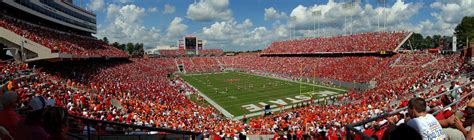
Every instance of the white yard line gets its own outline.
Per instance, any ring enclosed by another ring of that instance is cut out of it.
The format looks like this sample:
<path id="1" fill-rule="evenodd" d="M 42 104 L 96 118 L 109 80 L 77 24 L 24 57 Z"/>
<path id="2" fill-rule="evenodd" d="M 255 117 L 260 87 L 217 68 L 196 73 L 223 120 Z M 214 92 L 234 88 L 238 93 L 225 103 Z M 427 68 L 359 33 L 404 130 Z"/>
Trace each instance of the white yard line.
<path id="1" fill-rule="evenodd" d="M 218 104 L 214 102 L 211 98 L 207 97 L 203 92 L 201 92 L 196 88 L 192 85 L 188 83 L 188 85 L 195 89 L 197 91 L 198 91 L 199 94 L 198 95 L 202 96 L 205 100 L 215 108 L 221 112 L 228 118 L 232 118 L 235 116 L 231 114 L 226 110 Z M 186 80 L 185 82 L 187 83 Z"/>
<path id="2" fill-rule="evenodd" d="M 238 72 L 236 73 L 240 73 L 252 75 L 261 77 L 274 79 L 287 81 L 289 82 L 296 83 L 301 84 L 299 83 L 312 86 L 317 86 L 319 87 L 331 89 L 339 91 L 345 91 L 347 90 L 336 88 L 323 86 L 314 84 L 307 83 L 303 82 L 299 82 L 286 79 L 282 78 L 268 77 L 255 74 L 242 72 Z"/>
<path id="3" fill-rule="evenodd" d="M 207 73 L 193 74 L 183 74 L 189 76 L 203 75 L 208 75 L 215 74 L 219 74 L 230 73 L 228 72 L 217 72 L 213 73 Z"/>
<path id="4" fill-rule="evenodd" d="M 250 114 L 245 114 L 246 117 L 249 118 L 261 115 L 263 115 L 261 114 L 265 112 L 263 111 L 257 111 L 259 112 L 248 113 Z M 286 105 L 284 108 L 283 106 L 283 110 L 291 109 L 292 107 L 292 105 L 296 105 L 300 103 L 293 103 L 295 104 Z M 282 110 L 278 107 L 270 109 L 271 112 L 276 112 Z M 239 120 L 243 119 L 243 116 L 245 115 L 240 115 L 242 116 L 238 116 L 231 119 L 235 120 Z M 315 102 L 324 100 L 324 98 L 317 98 L 319 99 L 312 100 Z M 342 94 L 337 94 L 339 95 L 335 95 L 338 96 L 342 96 Z"/>
<path id="5" fill-rule="evenodd" d="M 186 80 L 185 82 L 197 91 L 204 99 L 218 110 L 223 113 L 223 115 L 234 120 L 239 120 L 243 118 L 243 115 L 235 117 L 225 109 L 215 102 L 204 93 L 200 91 L 191 84 L 189 84 Z M 237 72 L 235 73 L 240 73 L 250 75 L 266 78 L 269 78 L 273 79 L 286 81 L 292 83 L 302 84 L 324 88 L 331 89 L 339 91 L 347 91 L 342 89 L 337 88 L 329 87 L 318 85 L 301 82 L 292 81 L 287 79 L 270 77 L 263 76 L 255 74 L 248 73 L 242 72 Z M 260 112 L 249 113 L 251 114 L 245 114 L 248 118 L 260 115 L 264 112 L 262 111 L 258 111 Z M 198 75 L 204 75 L 215 74 L 230 73 L 228 72 L 221 72 L 217 73 L 213 73 L 195 74 L 184 74 L 189 76 Z M 282 108 L 285 109 L 283 110 L 290 109 L 292 105 L 299 104 L 297 103 L 289 105 Z M 269 110 L 273 112 L 281 110 L 281 109 L 277 107 Z M 319 99 L 319 101 L 324 100 L 324 97 L 319 98 L 314 100 L 316 103 Z M 302 95 L 306 95 L 309 93 L 315 95 L 313 92 L 305 92 L 307 93 L 302 93 Z M 338 94 L 340 95 L 335 95 L 338 96 L 342 96 L 342 94 Z M 195 79 L 194 77 L 191 78 Z"/>

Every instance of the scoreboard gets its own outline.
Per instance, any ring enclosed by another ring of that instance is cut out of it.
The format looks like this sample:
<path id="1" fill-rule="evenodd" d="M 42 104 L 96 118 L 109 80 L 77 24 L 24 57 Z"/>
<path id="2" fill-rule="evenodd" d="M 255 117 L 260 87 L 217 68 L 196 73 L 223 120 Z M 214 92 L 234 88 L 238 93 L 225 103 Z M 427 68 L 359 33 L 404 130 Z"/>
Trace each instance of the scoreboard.
<path id="1" fill-rule="evenodd" d="M 186 51 L 186 54 L 199 54 L 199 51 L 203 49 L 204 47 L 204 41 L 194 36 L 184 36 L 183 38 L 178 40 L 177 43 L 178 48 L 179 46 L 179 50 L 183 50 Z"/>
<path id="2" fill-rule="evenodd" d="M 198 40 L 197 43 L 198 50 L 202 50 L 203 48 L 203 40 Z"/>
<path id="3" fill-rule="evenodd" d="M 185 49 L 188 50 L 196 50 L 197 46 L 197 38 L 195 37 L 185 37 Z"/>
<path id="4" fill-rule="evenodd" d="M 178 40 L 178 45 L 177 45 L 179 48 L 179 50 L 185 50 L 184 41 L 185 40 L 180 39 L 182 40 Z"/>

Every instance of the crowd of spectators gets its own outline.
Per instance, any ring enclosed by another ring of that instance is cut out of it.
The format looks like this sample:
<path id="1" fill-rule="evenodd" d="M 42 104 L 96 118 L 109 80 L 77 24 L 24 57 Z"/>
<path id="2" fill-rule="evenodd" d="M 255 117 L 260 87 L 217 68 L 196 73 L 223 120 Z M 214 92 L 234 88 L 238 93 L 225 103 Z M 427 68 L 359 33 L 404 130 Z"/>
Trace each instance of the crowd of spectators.
<path id="1" fill-rule="evenodd" d="M 221 49 L 202 49 L 204 50 L 200 50 L 199 54 L 204 55 L 206 55 L 219 56 L 223 54 L 223 50 Z"/>
<path id="2" fill-rule="evenodd" d="M 162 56 L 182 56 L 186 55 L 186 51 L 185 50 L 181 50 L 182 49 L 178 50 L 160 50 L 159 52 L 161 57 Z"/>
<path id="3" fill-rule="evenodd" d="M 4 62 L 0 62 L 0 76 L 1 82 L 0 80 L 0 85 L 3 84 L 7 83 L 9 81 L 19 77 L 23 75 L 26 75 L 30 73 L 32 71 L 28 69 L 28 65 L 26 64 L 19 64 Z"/>
<path id="4" fill-rule="evenodd" d="M 387 51 L 393 51 L 399 44 L 410 33 L 406 32 L 369 32 L 367 33 L 362 33 L 350 35 L 342 36 L 338 36 L 322 38 L 312 38 L 296 40 L 288 40 L 284 41 L 274 42 L 268 47 L 263 50 L 262 53 L 269 54 L 299 54 L 331 52 L 364 52 Z"/>
<path id="5" fill-rule="evenodd" d="M 127 53 L 93 37 L 89 36 L 84 36 L 73 34 L 68 33 L 45 27 L 40 26 L 18 19 L 14 19 L 9 17 L 5 15 L 2 15 L 0 21 L 0 26 L 21 36 L 32 41 L 40 44 L 50 49 L 52 53 L 57 53 L 70 54 L 82 56 L 95 57 L 101 57 L 105 56 L 110 57 L 128 57 Z"/>
<path id="6" fill-rule="evenodd" d="M 409 53 L 405 54 L 397 54 L 395 55 L 399 55 L 399 59 L 398 57 L 394 64 L 395 65 L 403 65 L 401 66 L 408 65 L 414 65 L 412 66 L 422 65 L 430 61 L 434 60 L 436 60 L 432 58 L 436 58 L 440 55 L 430 54 L 429 53 L 423 54 L 414 54 Z"/>
<path id="7" fill-rule="evenodd" d="M 11 85 L 9 90 L 18 96 L 14 103 L 5 105 L 15 108 L 37 108 L 44 111 L 49 106 L 63 107 L 67 110 L 68 114 L 93 119 L 111 121 L 129 124 L 203 132 L 208 137 L 237 137 L 241 134 L 274 134 L 275 138 L 286 137 L 301 138 L 305 137 L 336 138 L 346 136 L 343 126 L 363 120 L 392 110 L 392 102 L 399 101 L 403 103 L 420 92 L 420 96 L 426 98 L 448 90 L 442 86 L 438 89 L 433 88 L 449 81 L 456 80 L 463 70 L 459 57 L 455 55 L 434 56 L 429 58 L 424 67 L 418 63 L 406 63 L 402 66 L 389 67 L 397 58 L 404 57 L 412 58 L 418 56 L 403 56 L 412 54 L 399 54 L 388 58 L 370 57 L 332 57 L 328 58 L 260 57 L 256 55 L 247 55 L 231 57 L 199 57 L 120 59 L 104 60 L 88 60 L 69 62 L 59 62 L 42 64 L 35 70 L 38 74 L 32 78 L 15 81 L 10 81 Z M 345 97 L 333 98 L 332 104 L 320 105 L 306 103 L 296 108 L 273 114 L 249 119 L 248 122 L 228 119 L 211 106 L 199 104 L 189 99 L 188 95 L 193 94 L 197 91 L 188 85 L 178 76 L 174 77 L 168 75 L 177 71 L 177 64 L 181 64 L 197 72 L 211 71 L 221 67 L 263 71 L 293 77 L 299 77 L 301 72 L 309 76 L 324 76 L 332 79 L 331 75 L 345 77 L 368 77 L 356 79 L 342 78 L 351 81 L 365 81 L 370 78 L 378 82 L 376 88 L 361 92 L 350 90 Z M 370 135 L 382 136 L 387 127 L 379 124 L 389 124 L 387 120 L 379 120 L 360 130 Z M 7 117 L 0 121 L 0 126 L 4 126 L 16 138 L 15 129 L 23 126 L 20 120 L 9 122 Z M 50 130 L 40 124 L 34 124 L 45 130 L 44 136 L 50 136 L 61 132 Z M 26 69 L 26 65 L 13 65 L 8 69 Z M 460 94 L 469 93 L 470 87 L 466 85 Z M 41 97 L 44 101 L 44 105 L 38 107 L 34 102 L 38 102 Z M 418 58 L 427 59 L 424 54 Z M 1 98 L 8 97 L 3 92 Z M 428 102 L 430 106 L 438 102 Z M 435 59 L 436 63 L 427 63 Z M 12 111 L 5 108 L 1 111 Z M 455 83 L 457 87 L 463 83 Z M 430 90 L 426 94 L 423 90 Z M 327 73 L 332 70 L 336 73 Z"/>
<path id="8" fill-rule="evenodd" d="M 228 67 L 248 71 L 252 70 L 268 72 L 283 75 L 291 75 L 295 79 L 301 77 L 317 77 L 342 81 L 363 83 L 368 82 L 376 75 L 380 73 L 390 65 L 390 62 L 395 58 L 372 57 L 368 56 L 362 57 L 324 57 L 312 58 L 290 57 L 259 57 L 256 55 L 246 55 L 248 56 L 226 57 L 220 57 L 219 60 Z"/>
<path id="9" fill-rule="evenodd" d="M 380 78 L 375 78 L 379 84 L 376 88 L 366 91 L 361 94 L 353 91 L 349 91 L 348 96 L 340 98 L 339 100 L 350 104 L 323 106 L 311 106 L 290 111 L 264 118 L 252 119 L 250 125 L 259 128 L 267 128 L 266 132 L 276 128 L 282 129 L 281 125 L 285 128 L 306 128 L 305 132 L 311 133 L 314 129 L 314 133 L 326 131 L 328 136 L 336 139 L 346 134 L 341 126 L 351 123 L 359 122 L 368 118 L 382 114 L 390 111 L 390 104 L 395 101 L 413 97 L 415 92 L 419 92 L 428 89 L 432 93 L 436 90 L 436 94 L 428 94 L 423 97 L 429 97 L 448 90 L 442 87 L 438 89 L 433 88 L 447 81 L 454 80 L 459 73 L 461 64 L 457 56 L 444 56 L 436 63 L 428 64 L 427 68 L 412 69 L 405 71 L 396 67 L 385 69 L 381 74 Z M 382 136 L 385 129 L 381 128 L 378 123 L 386 124 L 387 120 L 379 120 L 378 122 L 368 126 L 362 130 L 370 136 L 375 135 Z M 308 126 L 320 126 L 311 128 L 305 127 L 308 123 L 301 123 L 302 121 L 309 122 L 305 119 L 315 121 Z M 268 125 L 263 127 L 259 124 L 266 124 L 269 122 L 274 122 L 277 120 L 273 125 Z M 287 133 L 294 133 L 297 129 L 290 131 L 284 131 Z M 417 65 L 413 65 L 405 67 L 406 70 L 410 67 L 417 67 Z M 466 94 L 471 90 L 465 90 Z M 402 80 L 393 80 L 395 79 L 404 79 Z"/>
<path id="10" fill-rule="evenodd" d="M 376 57 L 366 56 L 358 57 L 354 56 L 342 57 L 318 57 L 314 58 L 306 57 L 259 57 L 257 53 L 252 55 L 239 55 L 235 57 L 230 56 L 218 57 L 217 58 L 222 65 L 227 68 L 232 68 L 247 71 L 261 71 L 281 75 L 287 75 L 287 77 L 292 77 L 292 79 L 297 79 L 300 77 L 315 77 L 349 82 L 366 83 L 370 81 L 378 81 L 375 78 L 381 77 L 384 72 L 393 72 L 406 71 L 416 69 L 421 72 L 427 69 L 427 64 L 432 63 L 438 63 L 438 61 L 453 61 L 460 62 L 456 55 L 446 56 L 427 54 L 399 54 L 389 57 Z M 408 66 L 410 67 L 391 67 L 391 65 L 397 66 L 399 65 Z M 417 62 L 411 62 L 406 58 L 410 58 Z M 444 64 L 449 62 L 442 62 L 439 64 Z M 390 76 L 384 78 L 394 78 Z M 396 69 L 392 71 L 388 69 Z M 419 68 L 425 68 L 422 70 Z"/>
<path id="11" fill-rule="evenodd" d="M 176 59 L 179 65 L 180 64 L 184 65 L 184 70 L 185 68 L 186 73 L 206 73 L 217 72 L 221 71 L 221 68 L 216 58 L 217 57 L 183 57 L 181 58 L 176 58 Z"/>

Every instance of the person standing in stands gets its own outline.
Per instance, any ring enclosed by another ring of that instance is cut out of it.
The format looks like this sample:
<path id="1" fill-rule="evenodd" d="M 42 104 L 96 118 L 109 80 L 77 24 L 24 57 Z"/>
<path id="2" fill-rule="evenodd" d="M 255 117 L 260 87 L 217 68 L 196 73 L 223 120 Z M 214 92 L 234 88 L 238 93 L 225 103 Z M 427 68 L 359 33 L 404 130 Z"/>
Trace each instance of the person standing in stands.
<path id="1" fill-rule="evenodd" d="M 4 127 L 7 132 L 12 135 L 15 131 L 15 127 L 18 122 L 20 121 L 21 117 L 15 112 L 15 108 L 17 103 L 18 97 L 17 93 L 11 92 L 1 93 L 3 91 L 0 91 L 0 117 L 0 127 Z M 2 133 L 0 133 L 0 139 L 5 140 L 7 140 L 11 138 L 11 137 L 12 136 L 8 137 Z"/>
<path id="2" fill-rule="evenodd" d="M 42 126 L 43 126 L 43 114 L 44 110 L 47 106 L 46 100 L 43 97 L 39 96 L 33 96 L 29 103 L 29 108 L 27 113 L 26 118 L 21 120 L 17 123 L 16 130 L 21 130 L 14 133 L 13 137 L 17 140 L 29 140 L 33 139 L 38 140 L 47 140 L 51 137 L 50 136 L 45 130 Z"/>
<path id="3" fill-rule="evenodd" d="M 437 120 L 433 115 L 427 113 L 426 106 L 426 102 L 424 99 L 420 98 L 414 98 L 408 101 L 408 112 L 410 116 L 411 120 L 409 120 L 407 124 L 411 127 L 415 129 L 422 137 L 425 140 L 434 140 L 441 139 L 439 140 L 446 138 L 445 133 L 444 133 L 440 124 Z"/>
<path id="4" fill-rule="evenodd" d="M 64 108 L 58 107 L 49 107 L 47 108 L 46 108 L 43 114 L 43 127 L 48 134 L 50 135 L 49 140 L 67 140 L 66 134 L 67 130 L 66 128 L 68 116 L 68 112 Z"/>

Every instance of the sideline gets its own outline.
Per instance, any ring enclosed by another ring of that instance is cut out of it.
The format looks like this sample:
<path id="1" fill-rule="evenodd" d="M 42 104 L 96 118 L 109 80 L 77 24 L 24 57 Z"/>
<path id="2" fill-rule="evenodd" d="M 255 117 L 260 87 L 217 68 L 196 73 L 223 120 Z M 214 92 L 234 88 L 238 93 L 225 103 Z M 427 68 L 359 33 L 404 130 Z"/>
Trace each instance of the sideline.
<path id="1" fill-rule="evenodd" d="M 200 91 L 191 84 L 184 80 L 184 81 L 198 92 L 198 95 L 202 96 L 206 101 L 218 110 L 225 116 L 234 120 L 238 120 L 242 119 L 244 115 L 248 118 L 249 118 L 261 115 L 264 111 L 260 111 L 242 115 L 240 116 L 236 116 L 236 117 L 230 113 L 225 109 L 215 102 L 204 93 Z M 313 84 L 301 82 L 298 82 L 282 78 L 277 78 L 268 76 L 263 76 L 255 74 L 242 72 L 234 71 L 230 72 L 223 72 L 213 73 L 193 74 L 184 74 L 184 76 L 203 75 L 217 74 L 230 73 L 235 72 L 233 73 L 238 73 L 256 76 L 261 77 L 274 79 L 279 80 L 281 80 L 292 83 L 301 84 L 312 86 L 315 86 L 323 88 L 330 89 L 338 91 L 346 92 L 347 90 L 337 88 L 329 87 Z M 324 96 L 314 100 L 315 102 L 322 101 L 324 100 Z M 273 112 L 277 111 L 279 111 L 282 109 L 278 108 L 273 108 L 269 110 Z M 306 92 L 301 94 L 307 96 L 308 93 L 311 93 L 313 95 L 318 94 L 311 92 Z M 291 108 L 291 104 L 290 106 L 285 106 L 282 110 L 286 110 Z M 345 94 L 343 93 L 337 93 L 339 94 L 331 95 L 334 96 L 342 96 Z M 330 94 L 329 96 L 325 96 L 327 97 L 331 97 L 331 96 Z M 193 78 L 194 80 L 194 77 L 190 77 Z"/>
<path id="2" fill-rule="evenodd" d="M 232 118 L 235 117 L 222 107 L 207 96 L 202 92 L 200 91 L 192 85 L 185 80 L 182 80 L 185 82 L 191 87 L 195 89 L 198 93 L 198 95 L 202 96 L 205 100 L 215 108 L 221 112 L 222 112 L 222 114 L 228 118 Z"/>

